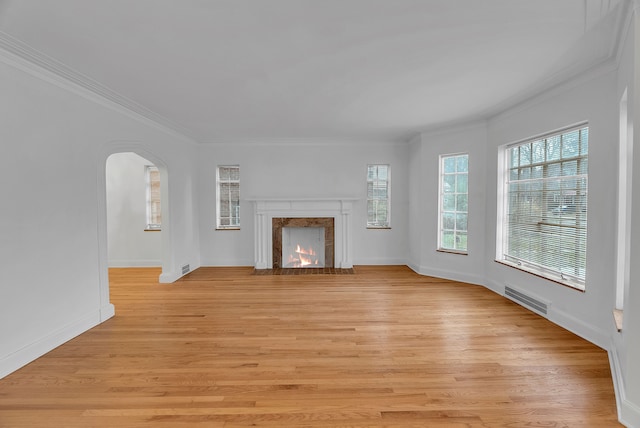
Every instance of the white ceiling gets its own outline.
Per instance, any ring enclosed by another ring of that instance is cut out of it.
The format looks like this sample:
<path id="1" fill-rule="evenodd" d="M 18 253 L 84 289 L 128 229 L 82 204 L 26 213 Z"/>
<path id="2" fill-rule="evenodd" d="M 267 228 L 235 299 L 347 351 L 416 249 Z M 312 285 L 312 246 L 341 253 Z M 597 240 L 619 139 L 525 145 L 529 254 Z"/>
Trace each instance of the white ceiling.
<path id="1" fill-rule="evenodd" d="M 430 128 L 482 118 L 613 56 L 626 0 L 107 0 L 0 0 L 0 31 L 177 124 L 200 142 L 211 142 L 285 138 L 401 141 Z"/>

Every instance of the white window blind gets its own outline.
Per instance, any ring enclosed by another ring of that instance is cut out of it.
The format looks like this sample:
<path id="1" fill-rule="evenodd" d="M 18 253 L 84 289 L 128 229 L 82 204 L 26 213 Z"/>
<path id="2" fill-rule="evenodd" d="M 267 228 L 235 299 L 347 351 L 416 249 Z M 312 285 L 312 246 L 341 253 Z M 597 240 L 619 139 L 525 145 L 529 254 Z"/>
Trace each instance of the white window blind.
<path id="1" fill-rule="evenodd" d="M 467 253 L 468 194 L 468 168 L 469 158 L 468 154 L 460 154 L 440 156 L 440 197 L 439 204 L 440 208 L 438 249 L 452 252 Z"/>
<path id="2" fill-rule="evenodd" d="M 240 174 L 238 165 L 230 166 L 218 166 L 217 171 L 217 229 L 238 229 L 240 226 L 240 200 L 239 196 L 240 190 Z"/>
<path id="3" fill-rule="evenodd" d="M 368 165 L 367 180 L 367 227 L 372 228 L 388 228 L 390 224 L 390 165 Z"/>
<path id="4" fill-rule="evenodd" d="M 583 125 L 506 147 L 506 169 L 505 210 L 503 238 L 503 260 L 512 263 L 525 270 L 579 289 L 584 290 L 586 271 L 588 167 L 588 126 Z"/>
<path id="5" fill-rule="evenodd" d="M 161 228 L 161 210 L 160 187 L 160 174 L 158 168 L 154 166 L 145 166 L 146 188 L 146 205 L 147 229 L 153 230 Z"/>

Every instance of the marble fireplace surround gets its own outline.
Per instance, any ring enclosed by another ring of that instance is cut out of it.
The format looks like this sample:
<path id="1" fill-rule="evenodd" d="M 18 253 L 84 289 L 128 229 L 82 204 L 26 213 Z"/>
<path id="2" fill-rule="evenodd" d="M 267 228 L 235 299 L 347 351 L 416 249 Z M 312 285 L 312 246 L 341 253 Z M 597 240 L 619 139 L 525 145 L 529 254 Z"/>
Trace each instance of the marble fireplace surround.
<path id="1" fill-rule="evenodd" d="M 352 211 L 355 198 L 338 198 L 278 199 L 249 199 L 254 205 L 254 233 L 255 269 L 272 269 L 274 265 L 273 247 L 274 219 L 321 219 L 332 218 L 334 226 L 333 241 L 333 267 L 345 269 L 353 267 L 352 242 Z M 293 220 L 293 224 L 299 221 Z"/>
<path id="2" fill-rule="evenodd" d="M 272 265 L 274 269 L 283 267 L 282 254 L 282 229 L 286 227 L 320 227 L 324 228 L 324 258 L 322 267 L 334 268 L 334 225 L 335 219 L 332 217 L 320 218 L 316 217 L 292 218 L 274 218 L 272 220 L 272 257 L 273 261 Z"/>

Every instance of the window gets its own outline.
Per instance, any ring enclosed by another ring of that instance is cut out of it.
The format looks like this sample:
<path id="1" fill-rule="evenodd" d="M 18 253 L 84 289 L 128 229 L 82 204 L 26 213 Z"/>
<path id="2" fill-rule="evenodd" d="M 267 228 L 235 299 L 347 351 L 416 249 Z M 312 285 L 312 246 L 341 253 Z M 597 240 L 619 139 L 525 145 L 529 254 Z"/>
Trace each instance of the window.
<path id="1" fill-rule="evenodd" d="M 449 251 L 467 254 L 468 189 L 468 154 L 460 154 L 456 155 L 440 156 L 440 192 L 439 205 L 440 209 L 439 222 L 439 234 L 438 249 L 442 251 Z"/>
<path id="2" fill-rule="evenodd" d="M 240 229 L 240 201 L 239 197 L 240 183 L 239 165 L 232 166 L 218 166 L 217 171 L 217 229 Z"/>
<path id="3" fill-rule="evenodd" d="M 506 165 L 503 207 L 502 236 L 501 261 L 538 275 L 581 290 L 585 289 L 587 233 L 587 210 L 588 128 L 586 124 L 505 147 L 504 158 Z"/>
<path id="4" fill-rule="evenodd" d="M 616 301 L 615 308 L 622 311 L 624 307 L 624 296 L 628 291 L 630 280 L 630 266 L 631 262 L 630 255 L 631 244 L 630 240 L 631 222 L 631 197 L 633 169 L 633 120 L 628 111 L 628 100 L 627 91 L 625 88 L 620 104 L 619 152 L 618 165 L 619 165 L 618 188 L 617 242 L 616 261 Z"/>
<path id="5" fill-rule="evenodd" d="M 390 199 L 390 165 L 368 165 L 367 182 L 367 228 L 389 228 L 390 224 L 390 207 L 389 203 Z"/>
<path id="6" fill-rule="evenodd" d="M 157 167 L 153 166 L 145 166 L 146 188 L 146 230 L 160 230 L 161 226 L 160 174 Z"/>

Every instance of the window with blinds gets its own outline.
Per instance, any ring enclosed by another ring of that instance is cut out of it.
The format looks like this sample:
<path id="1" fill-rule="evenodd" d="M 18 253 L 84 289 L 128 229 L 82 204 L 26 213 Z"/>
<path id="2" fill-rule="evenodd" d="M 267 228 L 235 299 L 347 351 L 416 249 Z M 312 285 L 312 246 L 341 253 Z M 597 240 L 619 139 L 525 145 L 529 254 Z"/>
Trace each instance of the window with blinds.
<path id="1" fill-rule="evenodd" d="M 367 228 L 389 228 L 390 224 L 390 165 L 368 165 L 367 178 Z"/>
<path id="2" fill-rule="evenodd" d="M 588 145 L 589 127 L 585 124 L 545 136 L 508 146 L 505 153 L 506 169 L 502 254 L 503 260 L 524 270 L 581 290 L 585 290 L 587 235 L 588 157 Z"/>
<path id="3" fill-rule="evenodd" d="M 218 166 L 217 169 L 217 225 L 217 229 L 240 229 L 240 201 L 239 197 L 240 189 L 240 174 L 238 165 L 230 166 Z"/>
<path id="4" fill-rule="evenodd" d="M 161 227 L 161 210 L 160 187 L 160 174 L 158 168 L 154 166 L 145 166 L 146 188 L 146 215 L 147 221 L 146 230 L 159 230 Z"/>
<path id="5" fill-rule="evenodd" d="M 446 155 L 440 157 L 440 197 L 439 204 L 440 208 L 438 250 L 467 254 L 468 193 L 468 168 L 469 158 L 468 154 L 459 154 L 457 155 Z"/>

